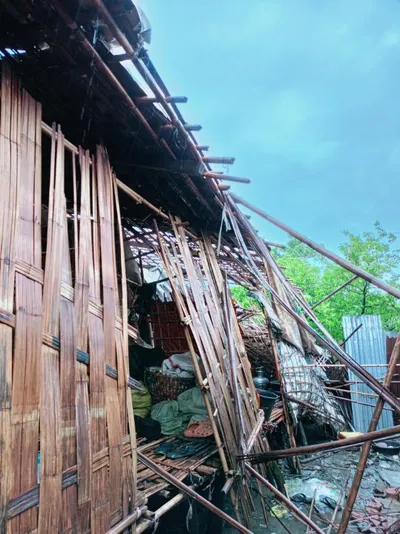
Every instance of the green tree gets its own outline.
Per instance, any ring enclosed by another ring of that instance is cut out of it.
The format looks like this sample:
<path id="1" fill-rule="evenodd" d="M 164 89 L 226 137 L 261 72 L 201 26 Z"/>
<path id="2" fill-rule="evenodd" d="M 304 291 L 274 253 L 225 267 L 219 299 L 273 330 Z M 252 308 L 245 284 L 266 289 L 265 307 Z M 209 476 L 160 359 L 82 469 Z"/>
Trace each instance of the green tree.
<path id="1" fill-rule="evenodd" d="M 397 300 L 360 278 L 316 308 L 316 315 L 337 340 L 343 340 L 342 317 L 348 315 L 376 314 L 381 315 L 383 326 L 386 330 L 400 331 L 400 305 Z M 290 239 L 284 250 L 278 249 L 275 256 L 279 264 L 285 267 L 284 273 L 293 283 L 301 288 L 306 299 L 313 305 L 353 276 L 350 272 L 331 262 L 308 247 L 295 239 Z M 355 234 L 348 231 L 344 232 L 345 239 L 339 247 L 340 254 L 349 261 L 398 288 L 400 283 L 400 249 L 395 248 L 397 238 L 395 234 L 386 232 L 380 223 L 376 221 L 372 231 Z"/>

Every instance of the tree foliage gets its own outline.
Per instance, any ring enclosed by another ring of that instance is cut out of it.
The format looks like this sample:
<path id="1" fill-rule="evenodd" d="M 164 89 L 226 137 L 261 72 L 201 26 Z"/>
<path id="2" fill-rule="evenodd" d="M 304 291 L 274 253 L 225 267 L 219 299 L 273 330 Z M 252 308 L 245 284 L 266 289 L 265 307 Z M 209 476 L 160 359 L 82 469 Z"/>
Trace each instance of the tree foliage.
<path id="1" fill-rule="evenodd" d="M 390 331 L 400 331 L 400 305 L 397 299 L 379 290 L 364 280 L 359 278 L 351 284 L 316 308 L 316 315 L 337 340 L 343 340 L 342 317 L 348 315 L 379 314 L 382 319 L 383 327 Z M 306 299 L 313 305 L 352 277 L 352 273 L 331 262 L 302 243 L 294 239 L 289 239 L 285 249 L 278 249 L 275 256 L 279 264 L 285 267 L 284 273 L 293 283 L 301 288 Z M 339 252 L 344 258 L 390 284 L 399 287 L 400 281 L 400 249 L 395 248 L 397 238 L 395 234 L 385 231 L 380 223 L 376 221 L 372 231 L 354 234 L 349 231 L 344 232 L 345 239 L 339 247 Z M 239 296 L 238 301 L 245 305 Z"/>

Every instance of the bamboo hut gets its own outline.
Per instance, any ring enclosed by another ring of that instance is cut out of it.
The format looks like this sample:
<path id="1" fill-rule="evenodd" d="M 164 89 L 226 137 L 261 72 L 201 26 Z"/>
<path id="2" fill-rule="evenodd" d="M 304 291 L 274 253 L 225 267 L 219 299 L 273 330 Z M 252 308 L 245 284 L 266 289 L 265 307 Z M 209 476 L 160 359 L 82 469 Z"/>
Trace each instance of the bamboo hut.
<path id="1" fill-rule="evenodd" d="M 292 394 L 280 407 L 291 440 L 290 448 L 298 451 L 292 427 L 301 404 L 315 411 L 324 404 L 322 416 L 346 424 L 332 398 L 323 387 L 308 387 L 315 379 L 304 371 L 299 380 L 292 370 L 303 366 L 306 354 L 323 361 L 322 347 L 340 359 L 397 410 L 400 402 L 354 363 L 321 326 L 318 333 L 309 326 L 306 316 L 318 324 L 313 312 L 270 255 L 274 244 L 264 242 L 238 208 L 239 200 L 228 194 L 229 182 L 249 182 L 244 178 L 221 175 L 211 165 L 233 159 L 207 156 L 192 134 L 199 126 L 186 124 L 177 105 L 187 98 L 171 96 L 144 47 L 152 35 L 145 15 L 131 1 L 79 0 L 4 0 L 0 6 L 1 107 L 0 112 L 0 373 L 0 532 L 61 532 L 92 533 L 142 532 L 157 525 L 159 518 L 189 496 L 242 532 L 248 532 L 253 504 L 247 477 L 254 477 L 260 493 L 265 485 L 316 533 L 318 527 L 266 479 L 271 473 L 271 464 L 253 469 L 246 460 L 272 456 L 263 428 L 265 415 L 259 408 L 248 354 L 251 350 L 229 293 L 229 283 L 237 283 L 258 294 L 267 322 L 256 344 L 268 346 L 269 358 Z M 141 343 L 159 346 L 168 357 L 177 351 L 189 353 L 213 438 L 193 454 L 174 459 L 157 453 L 159 445 L 176 441 L 176 437 L 144 438 L 136 431 L 132 392 L 143 391 L 143 385 L 131 371 L 130 348 Z M 223 474 L 223 492 L 230 496 L 234 517 L 228 515 L 199 494 L 198 489 L 212 481 L 218 471 Z M 156 510 L 150 506 L 155 495 L 164 495 L 166 502 Z M 303 394 L 295 389 L 305 383 Z"/>

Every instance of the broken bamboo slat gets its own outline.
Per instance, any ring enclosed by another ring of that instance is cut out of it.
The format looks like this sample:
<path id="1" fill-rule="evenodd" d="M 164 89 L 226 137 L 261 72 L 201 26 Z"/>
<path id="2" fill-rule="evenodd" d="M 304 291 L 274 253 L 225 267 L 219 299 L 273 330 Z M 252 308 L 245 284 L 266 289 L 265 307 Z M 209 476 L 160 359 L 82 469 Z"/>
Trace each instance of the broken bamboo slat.
<path id="1" fill-rule="evenodd" d="M 90 174 L 89 153 L 79 149 L 79 161 L 81 181 L 80 187 L 79 220 L 79 228 L 78 242 L 78 251 L 76 252 L 77 268 L 75 275 L 75 293 L 76 341 L 78 351 L 88 352 L 89 283 L 89 271 L 91 242 L 90 203 Z M 79 482 L 78 489 L 78 523 L 80 531 L 86 531 L 90 528 L 91 508 L 91 486 L 92 468 L 91 425 L 89 399 L 89 379 L 86 365 L 77 364 L 76 393 L 76 410 L 77 426 L 76 430 L 77 448 L 77 469 Z M 73 178 L 74 182 L 76 178 L 75 172 Z"/>
<path id="2" fill-rule="evenodd" d="M 107 155 L 103 147 L 98 146 L 96 153 L 96 174 L 98 190 L 98 202 L 99 214 L 101 272 L 103 307 L 103 328 L 105 361 L 110 365 L 117 367 L 116 350 L 116 331 L 115 326 L 116 304 L 116 297 L 115 290 L 116 282 L 114 242 L 113 209 L 113 186 L 112 177 Z M 120 448 L 122 437 L 122 432 L 120 415 L 121 409 L 117 382 L 106 376 L 105 383 L 105 399 L 108 441 L 109 445 L 109 489 L 110 511 L 111 515 L 122 506 L 122 458 Z M 119 369 L 119 381 L 125 381 L 124 369 Z M 122 403 L 125 410 L 126 401 Z"/>
<path id="3" fill-rule="evenodd" d="M 59 355 L 55 350 L 43 344 L 41 362 L 40 415 L 40 485 L 39 532 L 57 532 L 61 519 L 61 484 L 62 462 L 61 435 L 61 409 L 60 386 Z M 60 128 L 58 128 L 57 140 L 53 137 L 52 141 L 55 148 L 55 154 L 54 163 L 51 168 L 48 217 L 46 258 L 43 291 L 43 329 L 52 335 L 59 336 L 61 276 L 62 238 L 66 219 L 64 199 L 64 176 L 65 168 L 64 159 L 65 155 L 64 138 Z"/>
<path id="4" fill-rule="evenodd" d="M 252 532 L 237 521 L 221 510 L 188 486 L 179 480 L 148 458 L 142 453 L 138 451 L 138 456 L 141 462 L 171 484 L 204 506 L 224 520 L 239 531 L 245 534 L 252 534 Z"/>
<path id="5" fill-rule="evenodd" d="M 60 387 L 62 454 L 62 472 L 75 465 L 77 460 L 76 435 L 76 369 L 78 365 L 75 354 L 76 338 L 74 304 L 71 300 L 61 295 L 60 306 Z M 62 492 L 61 528 L 63 532 L 78 530 L 78 494 L 76 486 L 71 486 Z M 61 261 L 63 266 L 62 273 L 62 281 L 72 285 L 72 275 L 71 260 L 69 250 L 68 232 L 65 201 L 64 197 L 63 208 L 64 225 L 62 239 L 62 252 Z"/>
<path id="6" fill-rule="evenodd" d="M 129 364 L 128 329 L 128 308 L 127 285 L 124 240 L 121 218 L 118 192 L 117 179 L 113 175 L 113 185 L 117 224 L 120 249 L 121 280 L 122 292 L 122 326 L 123 324 L 122 337 L 119 335 L 119 350 L 122 351 L 122 361 L 119 368 L 124 369 L 124 377 L 128 377 L 124 385 L 126 393 L 125 396 L 127 420 L 123 426 L 123 430 L 127 430 L 129 433 L 130 441 L 131 457 L 125 461 L 124 467 L 126 471 L 128 490 L 130 496 L 132 508 L 136 506 L 137 498 L 137 475 L 136 436 L 133 407 L 130 393 L 128 389 L 129 385 L 129 376 L 128 378 Z"/>
<path id="7" fill-rule="evenodd" d="M 386 283 L 341 257 L 329 251 L 278 220 L 234 194 L 229 195 L 235 203 L 243 205 L 260 216 L 286 232 L 293 237 L 304 243 L 317 252 L 326 257 L 347 270 L 371 283 L 377 287 L 400 299 L 400 290 Z"/>
<path id="8" fill-rule="evenodd" d="M 359 460 L 350 490 L 338 529 L 338 534 L 343 534 L 346 532 L 353 508 L 355 502 L 357 497 L 365 469 L 372 444 L 373 442 L 369 441 L 363 444 Z M 396 342 L 391 355 L 388 368 L 383 383 L 384 386 L 389 387 L 393 376 L 396 370 L 397 363 L 400 356 L 400 335 L 397 336 Z M 384 402 L 382 398 L 378 398 L 368 429 L 368 432 L 372 432 L 376 430 L 384 406 Z"/>
<path id="9" fill-rule="evenodd" d="M 89 371 L 90 375 L 90 393 L 89 398 L 90 404 L 92 453 L 93 455 L 107 448 L 106 415 L 106 391 L 104 371 L 105 366 L 104 337 L 103 325 L 100 317 L 89 314 L 88 322 L 90 361 Z M 91 196 L 92 200 L 91 248 L 92 252 L 89 264 L 89 295 L 99 306 L 101 303 L 101 291 L 100 286 L 101 280 L 100 243 L 98 217 L 97 166 L 93 163 L 92 168 Z M 97 471 L 92 473 L 91 480 L 91 529 L 97 532 L 106 532 L 110 524 L 109 480 L 108 467 L 104 466 Z"/>

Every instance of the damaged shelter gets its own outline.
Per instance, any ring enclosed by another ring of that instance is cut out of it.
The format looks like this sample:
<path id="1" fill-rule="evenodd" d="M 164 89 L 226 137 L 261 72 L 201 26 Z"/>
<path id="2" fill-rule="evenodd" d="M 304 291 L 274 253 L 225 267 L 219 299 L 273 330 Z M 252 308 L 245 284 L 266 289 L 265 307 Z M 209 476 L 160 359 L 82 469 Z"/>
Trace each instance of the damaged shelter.
<path id="1" fill-rule="evenodd" d="M 193 134 L 200 127 L 186 123 L 177 105 L 187 98 L 171 96 L 146 51 L 152 33 L 145 15 L 130 1 L 3 0 L 0 9 L 1 114 L 0 119 L 0 387 L 0 532 L 142 532 L 154 529 L 165 514 L 186 499 L 198 503 L 240 532 L 250 532 L 255 487 L 266 519 L 269 511 L 265 488 L 283 502 L 298 519 L 316 532 L 323 531 L 288 498 L 276 459 L 288 456 L 299 457 L 316 446 L 297 447 L 294 429 L 307 414 L 322 425 L 328 425 L 333 435 L 352 428 L 336 397 L 324 385 L 324 365 L 333 358 L 340 360 L 380 396 L 376 410 L 385 402 L 398 411 L 400 403 L 390 391 L 355 362 L 329 335 L 297 288 L 292 285 L 270 253 L 274 244 L 263 241 L 238 207 L 243 201 L 228 192 L 229 184 L 249 180 L 221 174 L 210 166 L 234 159 L 207 156 L 207 147 L 198 145 Z M 230 295 L 231 284 L 243 285 L 260 303 L 265 319 L 257 335 L 240 315 Z M 255 367 L 268 358 L 282 395 L 267 418 L 255 382 Z M 289 442 L 283 450 L 271 450 L 269 439 L 272 421 L 282 422 Z M 372 420 L 367 437 L 344 439 L 341 446 L 358 444 L 378 437 Z M 229 500 L 232 513 L 226 513 L 214 491 L 214 487 Z M 349 497 L 348 518 L 358 489 L 356 479 Z M 349 269 L 359 276 L 368 276 L 350 264 Z M 209 521 L 209 533 L 222 527 Z M 400 347 L 396 343 L 388 372 Z M 383 284 L 383 288 L 399 297 L 398 291 Z M 368 454 L 367 441 L 359 465 Z M 337 446 L 330 442 L 315 450 Z M 396 434 L 392 427 L 384 435 Z"/>

